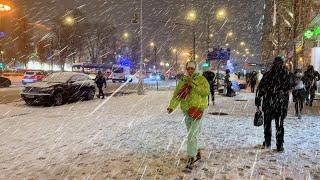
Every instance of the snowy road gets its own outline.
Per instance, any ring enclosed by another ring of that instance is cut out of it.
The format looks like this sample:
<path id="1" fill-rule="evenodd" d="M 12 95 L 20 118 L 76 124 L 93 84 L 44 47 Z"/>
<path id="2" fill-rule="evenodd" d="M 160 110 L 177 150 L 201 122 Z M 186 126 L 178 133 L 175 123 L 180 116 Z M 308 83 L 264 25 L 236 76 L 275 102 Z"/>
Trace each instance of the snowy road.
<path id="1" fill-rule="evenodd" d="M 253 95 L 244 93 L 232 98 L 217 96 L 216 106 L 211 106 L 205 116 L 202 131 L 201 140 L 205 153 L 205 159 L 193 173 L 185 173 L 181 171 L 185 165 L 185 144 L 183 144 L 186 133 L 180 109 L 168 116 L 165 111 L 172 91 L 149 91 L 146 95 L 140 96 L 133 94 L 113 97 L 108 101 L 94 114 L 89 114 L 103 101 L 97 99 L 93 101 L 70 104 L 58 107 L 28 107 L 22 102 L 16 102 L 4 105 L 0 103 L 0 179 L 154 179 L 180 179 L 184 178 L 213 179 L 310 179 L 320 179 L 320 135 L 319 104 L 309 110 L 302 120 L 292 117 L 292 107 L 285 123 L 285 153 L 276 153 L 271 150 L 260 150 L 257 145 L 263 142 L 263 133 L 262 128 L 255 128 L 252 124 L 252 116 L 254 112 Z M 222 111 L 230 114 L 226 116 L 214 116 L 207 113 Z M 275 143 L 273 138 L 273 148 Z"/>

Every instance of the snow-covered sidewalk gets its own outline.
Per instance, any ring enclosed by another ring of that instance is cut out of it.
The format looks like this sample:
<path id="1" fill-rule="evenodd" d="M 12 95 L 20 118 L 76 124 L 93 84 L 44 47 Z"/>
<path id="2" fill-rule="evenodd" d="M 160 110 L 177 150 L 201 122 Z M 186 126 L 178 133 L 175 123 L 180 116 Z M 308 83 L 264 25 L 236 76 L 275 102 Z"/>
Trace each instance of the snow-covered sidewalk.
<path id="1" fill-rule="evenodd" d="M 312 110 L 300 120 L 294 117 L 292 107 L 285 123 L 285 153 L 277 153 L 272 150 L 260 150 L 257 145 L 263 143 L 263 129 L 253 127 L 253 115 L 255 110 L 253 94 L 244 93 L 232 98 L 217 96 L 216 106 L 210 106 L 204 118 L 201 136 L 201 140 L 205 153 L 205 158 L 191 174 L 182 172 L 186 162 L 185 141 L 186 130 L 180 110 L 175 111 L 171 116 L 166 113 L 166 107 L 173 91 L 149 91 L 146 95 L 140 96 L 133 94 L 112 98 L 93 114 L 90 113 L 104 101 L 100 100 L 70 104 L 58 107 L 28 107 L 21 102 L 4 105 L 0 105 L 0 179 L 155 179 L 188 179 L 192 178 L 205 179 L 311 179 L 320 179 L 320 132 L 319 105 Z M 230 114 L 226 116 L 215 116 L 208 114 L 213 112 L 222 112 Z M 273 147 L 276 142 L 273 138 Z"/>

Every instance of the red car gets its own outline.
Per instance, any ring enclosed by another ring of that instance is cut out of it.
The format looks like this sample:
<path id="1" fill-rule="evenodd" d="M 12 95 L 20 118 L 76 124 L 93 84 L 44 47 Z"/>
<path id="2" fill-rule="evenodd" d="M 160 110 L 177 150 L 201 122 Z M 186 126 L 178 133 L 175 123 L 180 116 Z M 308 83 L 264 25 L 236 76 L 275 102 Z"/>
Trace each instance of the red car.
<path id="1" fill-rule="evenodd" d="M 24 85 L 37 82 L 41 81 L 42 79 L 46 77 L 45 73 L 42 71 L 26 71 L 24 74 L 22 81 L 23 86 Z"/>

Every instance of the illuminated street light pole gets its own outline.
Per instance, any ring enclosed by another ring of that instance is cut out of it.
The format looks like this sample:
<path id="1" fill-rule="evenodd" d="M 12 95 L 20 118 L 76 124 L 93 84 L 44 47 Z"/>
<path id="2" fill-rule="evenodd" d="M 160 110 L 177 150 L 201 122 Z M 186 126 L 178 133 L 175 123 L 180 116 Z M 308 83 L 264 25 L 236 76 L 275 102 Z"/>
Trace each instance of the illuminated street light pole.
<path id="1" fill-rule="evenodd" d="M 58 57 L 59 63 L 61 63 L 61 50 L 62 52 L 61 47 L 61 31 L 62 25 L 60 22 L 58 29 L 58 47 L 59 49 L 58 54 L 59 52 Z M 67 16 L 63 21 L 64 24 L 68 26 L 73 26 L 75 22 L 75 19 L 73 17 L 69 16 Z M 63 64 L 63 68 L 64 70 L 64 66 Z M 52 69 L 53 71 L 53 66 Z"/>
<path id="2" fill-rule="evenodd" d="M 13 9 L 12 8 L 11 6 L 7 4 L 1 3 L 0 6 L 0 12 L 9 12 Z M 4 60 L 3 56 L 4 52 L 3 49 L 1 49 L 1 60 L 0 62 L 3 66 Z M 2 25 L 2 14 L 0 14 L 0 25 Z"/>
<path id="3" fill-rule="evenodd" d="M 194 61 L 196 60 L 195 55 L 196 57 L 196 38 L 195 25 L 191 25 L 192 29 L 193 37 L 193 53 L 192 60 Z M 193 24 L 194 22 L 195 21 L 197 17 L 196 12 L 192 10 L 192 11 L 189 12 L 187 16 L 187 20 L 191 21 Z"/>
<path id="4" fill-rule="evenodd" d="M 154 51 L 154 60 L 155 58 L 154 62 L 155 60 L 155 65 L 156 77 L 157 91 L 159 90 L 158 78 L 158 74 L 157 69 L 158 68 L 157 65 L 157 45 L 156 47 L 155 43 L 151 42 L 150 45 L 153 49 Z"/>
<path id="5" fill-rule="evenodd" d="M 176 85 L 177 87 L 177 82 L 178 82 L 177 78 L 178 70 L 178 50 L 177 49 L 173 49 L 172 51 L 175 55 L 175 66 L 176 76 L 175 77 Z"/>

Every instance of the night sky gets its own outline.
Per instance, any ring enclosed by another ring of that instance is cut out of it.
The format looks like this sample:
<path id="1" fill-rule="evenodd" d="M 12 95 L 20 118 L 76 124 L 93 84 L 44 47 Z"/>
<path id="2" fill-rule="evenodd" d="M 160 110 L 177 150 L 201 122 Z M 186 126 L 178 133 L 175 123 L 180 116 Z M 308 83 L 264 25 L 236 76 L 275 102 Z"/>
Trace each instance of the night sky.
<path id="1" fill-rule="evenodd" d="M 234 32 L 234 37 L 228 41 L 232 49 L 240 50 L 239 45 L 240 41 L 245 41 L 251 53 L 258 54 L 260 51 L 260 46 L 261 30 L 257 27 L 264 10 L 263 11 L 264 0 L 168 0 L 144 0 L 144 5 L 143 12 L 145 32 L 144 33 L 144 40 L 145 44 L 153 40 L 158 45 L 160 50 L 163 52 L 172 47 L 178 47 L 184 50 L 191 50 L 192 46 L 192 35 L 191 31 L 179 26 L 165 25 L 159 21 L 169 20 L 184 23 L 189 23 L 184 19 L 189 10 L 195 10 L 197 13 L 197 42 L 198 54 L 204 53 L 206 45 L 206 25 L 205 25 L 207 14 L 209 13 L 211 28 L 211 33 L 215 33 L 210 46 L 226 45 L 226 34 L 230 31 Z M 101 21 L 108 20 L 114 23 L 120 36 L 125 30 L 134 36 L 138 36 L 139 25 L 131 24 L 131 20 L 134 14 L 140 11 L 140 0 L 36 0 L 16 0 L 14 2 L 19 9 L 24 11 L 32 21 L 40 21 L 45 24 L 50 24 L 51 19 L 58 14 L 65 13 L 69 9 L 80 7 L 90 21 Z M 216 10 L 223 8 L 227 11 L 227 21 L 218 21 L 215 16 Z M 257 58 L 248 60 L 251 61 L 257 60 Z"/>

